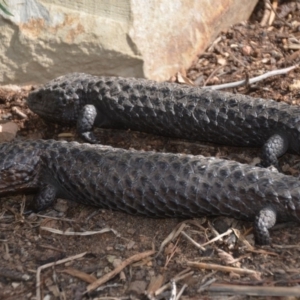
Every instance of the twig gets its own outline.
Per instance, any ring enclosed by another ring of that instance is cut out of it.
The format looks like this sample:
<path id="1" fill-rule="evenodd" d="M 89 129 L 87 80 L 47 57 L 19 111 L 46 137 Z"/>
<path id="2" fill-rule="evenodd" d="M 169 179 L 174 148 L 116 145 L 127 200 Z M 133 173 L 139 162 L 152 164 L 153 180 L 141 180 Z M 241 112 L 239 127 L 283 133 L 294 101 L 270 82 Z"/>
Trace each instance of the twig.
<path id="1" fill-rule="evenodd" d="M 97 231 L 90 231 L 80 232 L 64 231 L 48 227 L 45 227 L 43 226 L 39 228 L 42 230 L 48 231 L 55 234 L 70 236 L 87 236 L 91 235 L 100 234 L 112 231 L 114 234 L 118 236 L 118 232 L 113 229 L 109 228 L 105 228 L 101 230 Z"/>
<path id="2" fill-rule="evenodd" d="M 27 119 L 28 118 L 27 115 L 22 112 L 18 107 L 15 106 L 14 105 L 11 109 L 13 113 L 14 113 L 19 116 L 19 117 L 23 119 Z"/>
<path id="3" fill-rule="evenodd" d="M 249 85 L 263 80 L 267 78 L 272 76 L 281 75 L 285 74 L 294 69 L 298 67 L 298 65 L 295 65 L 287 68 L 274 70 L 261 75 L 256 77 L 250 78 L 249 81 L 245 80 L 238 81 L 236 82 L 228 83 L 217 85 L 206 86 L 202 88 L 209 88 L 214 90 L 218 90 L 227 88 L 231 88 L 241 86 L 248 82 L 250 84 Z"/>
<path id="4" fill-rule="evenodd" d="M 102 291 L 108 288 L 114 288 L 123 286 L 123 284 L 114 283 L 112 284 L 108 284 L 98 288 L 97 291 Z M 124 299 L 122 298 L 115 298 L 111 297 L 114 299 L 119 300 Z M 98 300 L 103 299 L 107 299 L 104 297 L 102 298 L 95 298 Z"/>
<path id="5" fill-rule="evenodd" d="M 257 275 L 260 273 L 258 272 L 253 270 L 240 268 L 224 266 L 215 264 L 203 263 L 199 262 L 195 262 L 187 261 L 187 265 L 191 267 L 196 267 L 200 269 L 216 270 L 224 272 L 228 272 L 228 273 L 232 272 L 245 275 L 245 274 L 250 275 Z"/>
<path id="6" fill-rule="evenodd" d="M 102 297 L 98 297 L 95 299 L 100 300 L 129 300 L 132 298 L 130 297 L 115 297 L 106 296 Z"/>
<path id="7" fill-rule="evenodd" d="M 208 282 L 208 278 L 211 277 L 216 273 L 217 273 L 217 270 L 213 270 L 213 271 L 210 272 L 212 273 L 209 273 L 204 276 L 203 277 L 201 280 L 202 285 L 206 283 L 204 282 Z"/>
<path id="8" fill-rule="evenodd" d="M 145 294 L 149 299 L 149 300 L 153 299 L 153 296 L 156 290 L 157 291 L 160 287 L 161 289 L 162 284 L 165 280 L 165 276 L 163 274 L 159 274 L 156 276 L 151 277 L 150 282 L 145 293 Z"/>
<path id="9" fill-rule="evenodd" d="M 203 84 L 203 86 L 206 86 L 209 81 L 217 72 L 223 68 L 225 67 L 221 65 L 222 66 L 219 66 L 213 70 L 213 71 L 207 78 Z"/>
<path id="10" fill-rule="evenodd" d="M 157 257 L 162 251 L 167 244 L 174 239 L 177 238 L 181 231 L 187 226 L 185 222 L 181 222 L 183 223 L 179 223 L 175 228 L 165 239 L 161 244 L 160 248 L 159 248 L 158 252 L 155 257 Z"/>
<path id="11" fill-rule="evenodd" d="M 30 278 L 31 277 L 27 274 L 22 273 L 24 272 L 19 272 L 19 271 L 2 267 L 0 267 L 0 275 L 1 277 L 5 277 L 10 279 L 14 281 L 28 281 Z"/>
<path id="12" fill-rule="evenodd" d="M 171 254 L 168 256 L 167 254 L 166 264 L 165 262 L 164 268 L 166 268 L 173 257 L 175 255 L 177 248 L 178 243 L 180 239 L 178 238 L 175 244 L 172 248 Z"/>
<path id="13" fill-rule="evenodd" d="M 278 6 L 278 2 L 276 1 L 272 2 L 274 3 L 272 5 L 269 0 L 268 1 L 269 3 L 271 8 L 271 12 L 268 24 L 270 26 L 272 25 L 275 19 L 275 16 L 277 16 L 276 10 Z"/>
<path id="14" fill-rule="evenodd" d="M 49 245 L 45 245 L 41 244 L 40 246 L 39 244 L 39 248 L 49 249 L 50 250 L 60 252 L 62 253 L 66 251 L 65 250 L 54 247 Z"/>
<path id="15" fill-rule="evenodd" d="M 197 291 L 199 293 L 207 289 L 208 289 L 209 286 L 216 281 L 216 278 L 212 278 L 208 280 L 203 284 L 201 285 Z"/>
<path id="16" fill-rule="evenodd" d="M 265 26 L 267 23 L 270 17 L 271 11 L 271 7 L 270 3 L 266 0 L 264 2 L 265 9 L 264 7 L 264 14 L 260 23 L 261 26 Z"/>
<path id="17" fill-rule="evenodd" d="M 198 248 L 202 250 L 203 251 L 205 251 L 205 248 L 194 240 L 186 233 L 183 231 L 180 233 L 185 237 L 194 245 Z"/>
<path id="18" fill-rule="evenodd" d="M 278 6 L 278 2 L 276 1 L 274 1 L 274 7 L 271 3 L 270 0 L 264 0 L 269 3 L 270 8 L 272 11 L 273 12 L 270 17 L 269 21 L 269 25 L 271 25 L 272 24 L 274 20 L 271 19 L 276 17 L 271 16 L 274 15 L 272 14 L 276 15 L 277 18 L 284 23 L 287 27 L 292 28 L 292 25 L 287 22 L 279 16 L 276 10 L 277 6 Z"/>
<path id="19" fill-rule="evenodd" d="M 58 138 L 71 138 L 75 136 L 73 133 L 69 132 L 64 132 L 59 134 L 58 133 Z"/>
<path id="20" fill-rule="evenodd" d="M 231 228 L 236 237 L 245 247 L 245 249 L 250 250 L 255 250 L 255 249 L 249 242 L 246 238 L 246 237 L 249 233 L 253 231 L 253 228 L 250 228 L 247 230 L 242 234 L 239 230 L 235 228 Z"/>
<path id="21" fill-rule="evenodd" d="M 215 46 L 222 40 L 222 36 L 220 36 L 216 38 L 212 43 L 207 50 L 207 52 L 212 52 Z"/>
<path id="22" fill-rule="evenodd" d="M 228 229 L 227 231 L 223 233 L 218 235 L 214 238 L 207 242 L 201 245 L 203 247 L 208 245 L 220 239 L 225 236 L 230 235 L 233 231 L 232 229 Z"/>
<path id="23" fill-rule="evenodd" d="M 177 291 L 176 282 L 173 280 L 171 280 L 171 295 L 169 299 L 172 300 L 176 300 L 177 296 Z"/>
<path id="24" fill-rule="evenodd" d="M 218 284 L 216 283 L 211 285 L 208 289 L 208 291 L 212 292 L 216 292 L 236 295 L 239 294 L 239 295 L 266 296 L 299 296 L 300 294 L 300 287 L 291 287 L 257 286 L 244 286 L 224 284 Z"/>
<path id="25" fill-rule="evenodd" d="M 158 257 L 163 250 L 166 245 L 171 241 L 178 237 L 178 235 L 182 232 L 184 228 L 188 226 L 188 224 L 192 224 L 192 225 L 196 226 L 201 229 L 205 229 L 199 224 L 199 221 L 193 220 L 188 220 L 177 224 L 177 225 L 173 231 L 169 234 L 161 244 L 160 248 L 155 257 Z M 202 218 L 202 224 L 204 223 L 203 219 L 207 220 L 204 218 Z"/>
<path id="26" fill-rule="evenodd" d="M 119 273 L 127 266 L 132 263 L 143 259 L 154 254 L 156 252 L 153 250 L 149 250 L 151 251 L 148 251 L 136 254 L 125 260 L 117 267 L 112 271 L 106 274 L 105 275 L 94 282 L 88 285 L 87 288 L 86 292 L 90 292 L 93 290 L 97 289 L 98 287 L 114 277 Z"/>
<path id="27" fill-rule="evenodd" d="M 37 269 L 36 276 L 36 298 L 37 300 L 41 300 L 40 280 L 40 277 L 41 271 L 49 267 L 58 265 L 66 262 L 80 258 L 84 256 L 88 252 L 83 252 L 83 253 L 76 255 L 60 260 L 56 262 L 46 264 L 41 266 Z"/>
<path id="28" fill-rule="evenodd" d="M 184 284 L 181 289 L 178 293 L 176 299 L 177 300 L 179 300 L 184 291 L 187 287 L 189 285 L 185 284 Z"/>
<path id="29" fill-rule="evenodd" d="M 92 275 L 86 273 L 81 271 L 74 268 L 69 267 L 68 269 L 62 270 L 62 272 L 70 275 L 74 277 L 76 277 L 88 283 L 92 283 L 98 279 Z"/>
<path id="30" fill-rule="evenodd" d="M 300 49 L 300 45 L 298 44 L 293 43 L 289 42 L 286 47 L 286 45 L 283 47 L 286 49 L 294 50 L 298 50 Z M 297 52 L 299 51 L 295 52 L 292 54 L 297 53 L 294 57 L 299 57 L 299 52 Z"/>
<path id="31" fill-rule="evenodd" d="M 246 68 L 246 66 L 241 60 L 237 58 L 237 56 L 233 53 L 232 52 L 230 49 L 227 49 L 227 51 L 233 60 L 239 64 L 244 68 Z"/>
<path id="32" fill-rule="evenodd" d="M 185 278 L 193 275 L 194 273 L 194 271 L 190 271 L 190 269 L 188 268 L 181 272 L 171 279 L 172 280 L 176 283 L 181 280 Z M 171 283 L 169 282 L 157 290 L 155 291 L 154 295 L 157 296 L 170 287 L 171 287 Z"/>
<path id="33" fill-rule="evenodd" d="M 53 268 L 52 271 L 52 279 L 54 284 L 50 287 L 50 286 L 48 287 L 51 292 L 57 295 L 55 296 L 60 300 L 66 300 L 66 296 L 64 290 L 63 291 L 60 287 L 59 281 L 55 268 Z"/>
<path id="34" fill-rule="evenodd" d="M 40 214 L 37 214 L 35 215 L 42 218 L 46 218 L 56 220 L 70 222 L 75 222 L 74 220 L 66 218 L 62 218 L 49 216 Z"/>
<path id="35" fill-rule="evenodd" d="M 285 249 L 299 249 L 300 247 L 300 245 L 282 245 L 272 244 L 273 249 L 274 248 Z"/>

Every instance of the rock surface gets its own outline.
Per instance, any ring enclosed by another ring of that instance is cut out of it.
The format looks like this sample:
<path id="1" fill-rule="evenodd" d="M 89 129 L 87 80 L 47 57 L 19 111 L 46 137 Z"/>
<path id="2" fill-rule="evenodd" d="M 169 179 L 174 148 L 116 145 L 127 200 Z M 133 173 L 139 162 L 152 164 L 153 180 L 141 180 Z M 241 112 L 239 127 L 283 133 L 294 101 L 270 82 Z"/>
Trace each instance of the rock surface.
<path id="1" fill-rule="evenodd" d="M 112 75 L 140 77 L 144 77 L 156 80 L 166 80 L 177 71 L 187 68 L 201 51 L 202 52 L 221 30 L 227 29 L 230 25 L 247 19 L 258 0 L 219 0 L 217 6 L 215 0 L 150 0 L 146 2 L 138 0 L 88 0 L 84 1 L 36 0 L 19 1 L 15 0 L 6 0 L 7 7 L 13 16 L 0 12 L 0 58 L 2 65 L 0 76 L 0 83 L 15 83 L 19 84 L 38 83 L 43 83 L 53 78 L 66 73 L 76 71 L 86 72 L 96 75 Z"/>

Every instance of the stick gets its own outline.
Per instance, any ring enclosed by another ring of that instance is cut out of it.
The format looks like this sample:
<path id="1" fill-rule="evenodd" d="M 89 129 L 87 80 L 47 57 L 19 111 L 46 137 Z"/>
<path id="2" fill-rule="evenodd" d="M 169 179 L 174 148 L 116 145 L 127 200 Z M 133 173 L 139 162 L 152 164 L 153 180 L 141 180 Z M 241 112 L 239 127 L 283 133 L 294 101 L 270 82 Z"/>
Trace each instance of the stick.
<path id="1" fill-rule="evenodd" d="M 213 283 L 207 290 L 211 292 L 217 292 L 221 293 L 237 295 L 237 294 L 241 295 L 264 296 L 297 296 L 297 298 L 300 294 L 300 287 L 285 287 L 263 286 L 245 286 L 225 284 L 221 284 Z"/>
<path id="2" fill-rule="evenodd" d="M 149 250 L 151 251 L 148 251 L 136 254 L 125 260 L 117 267 L 112 271 L 106 274 L 94 282 L 90 284 L 87 287 L 87 291 L 85 292 L 90 292 L 114 277 L 119 273 L 127 266 L 132 263 L 143 259 L 149 256 L 154 254 L 156 252 L 153 250 Z"/>
<path id="3" fill-rule="evenodd" d="M 87 252 L 83 252 L 83 253 L 76 255 L 60 260 L 56 262 L 46 264 L 41 266 L 37 269 L 36 278 L 36 298 L 37 300 L 41 300 L 40 282 L 40 275 L 41 271 L 49 267 L 57 265 L 73 260 L 83 257 Z"/>
<path id="4" fill-rule="evenodd" d="M 216 270 L 224 272 L 233 272 L 239 274 L 241 274 L 256 275 L 260 273 L 253 270 L 226 266 L 214 264 L 205 263 L 195 262 L 188 261 L 187 264 L 188 266 L 195 267 L 202 269 Z"/>
<path id="5" fill-rule="evenodd" d="M 256 77 L 250 78 L 248 81 L 248 84 L 252 84 L 263 80 L 269 77 L 277 75 L 281 75 L 285 74 L 294 69 L 298 67 L 298 65 L 295 65 L 287 68 L 274 70 L 261 75 Z M 248 80 L 242 80 L 236 82 L 228 83 L 217 85 L 206 86 L 202 88 L 209 88 L 214 90 L 218 90 L 227 88 L 231 88 L 240 86 L 244 85 L 247 81 Z"/>
<path id="6" fill-rule="evenodd" d="M 43 230 L 56 234 L 70 236 L 86 236 L 98 234 L 101 234 L 112 231 L 114 234 L 118 236 L 118 232 L 111 228 L 105 228 L 101 230 L 97 231 L 90 231 L 80 232 L 68 231 L 64 231 L 57 229 L 49 227 L 41 226 L 40 229 Z"/>

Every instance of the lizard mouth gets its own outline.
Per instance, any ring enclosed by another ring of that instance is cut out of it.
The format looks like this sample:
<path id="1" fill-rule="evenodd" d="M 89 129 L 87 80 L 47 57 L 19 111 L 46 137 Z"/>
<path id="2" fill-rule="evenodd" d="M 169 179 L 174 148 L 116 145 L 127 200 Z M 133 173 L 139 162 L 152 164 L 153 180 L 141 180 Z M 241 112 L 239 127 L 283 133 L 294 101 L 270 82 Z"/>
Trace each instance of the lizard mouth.
<path id="1" fill-rule="evenodd" d="M 6 196 L 23 193 L 28 194 L 35 192 L 38 188 L 37 186 L 30 184 L 18 184 L 10 182 L 6 183 L 1 183 L 0 186 L 0 196 Z"/>
<path id="2" fill-rule="evenodd" d="M 66 101 L 61 100 L 59 96 L 58 97 L 54 97 L 47 95 L 46 96 L 41 94 L 41 91 L 37 91 L 31 93 L 28 97 L 27 101 L 29 109 L 41 117 L 51 122 L 56 122 L 62 124 L 68 124 L 73 123 L 75 111 L 74 104 L 72 100 Z"/>
<path id="3" fill-rule="evenodd" d="M 53 121 L 60 120 L 62 116 L 58 111 L 45 110 L 45 106 L 39 105 L 40 106 L 35 106 L 34 110 L 32 111 L 36 114 L 49 121 Z"/>

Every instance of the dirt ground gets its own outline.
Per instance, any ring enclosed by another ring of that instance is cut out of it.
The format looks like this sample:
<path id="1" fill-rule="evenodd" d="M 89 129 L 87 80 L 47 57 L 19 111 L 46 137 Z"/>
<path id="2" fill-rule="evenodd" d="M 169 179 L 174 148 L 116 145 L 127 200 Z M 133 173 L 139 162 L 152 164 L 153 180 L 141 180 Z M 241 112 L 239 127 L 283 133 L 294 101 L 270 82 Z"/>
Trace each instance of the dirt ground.
<path id="1" fill-rule="evenodd" d="M 19 195 L 0 199 L 0 299 L 36 299 L 37 294 L 43 299 L 171 299 L 171 292 L 176 293 L 179 299 L 272 299 L 276 296 L 292 299 L 300 298 L 300 245 L 299 240 L 300 226 L 295 224 L 280 224 L 271 230 L 272 246 L 258 247 L 254 244 L 251 224 L 223 218 L 184 220 L 149 219 L 90 207 L 59 199 L 53 207 L 39 214 L 21 214 L 33 199 L 32 195 Z M 199 86 L 220 84 L 246 80 L 247 84 L 226 90 L 258 97 L 274 99 L 296 105 L 300 104 L 300 72 L 299 67 L 283 75 L 272 76 L 251 85 L 248 79 L 298 64 L 300 55 L 300 3 L 289 1 L 282 2 L 276 7 L 277 1 L 272 1 L 275 12 L 266 10 L 261 0 L 249 22 L 237 25 L 219 35 L 206 52 L 197 58 L 191 68 L 174 75 L 173 81 L 192 83 Z M 96 129 L 96 134 L 103 144 L 119 147 L 167 152 L 201 154 L 207 156 L 215 156 L 252 164 L 258 163 L 259 149 L 231 148 L 184 140 L 177 140 L 141 133 L 128 131 Z M 46 123 L 27 109 L 26 101 L 27 93 L 34 87 L 29 86 L 14 90 L 0 88 L 0 114 L 3 121 L 11 120 L 19 125 L 18 138 L 29 139 L 47 138 L 78 140 L 74 129 Z M 280 159 L 280 164 L 285 174 L 298 176 L 300 171 L 299 156 L 287 154 Z M 112 275 L 97 288 L 87 293 L 88 286 L 106 274 Z"/>

